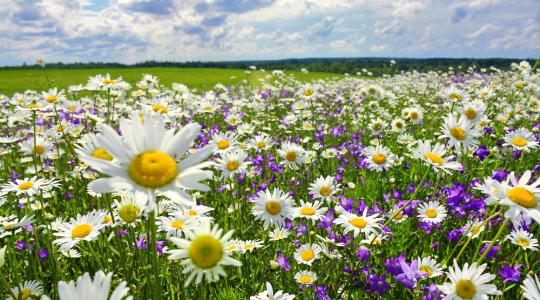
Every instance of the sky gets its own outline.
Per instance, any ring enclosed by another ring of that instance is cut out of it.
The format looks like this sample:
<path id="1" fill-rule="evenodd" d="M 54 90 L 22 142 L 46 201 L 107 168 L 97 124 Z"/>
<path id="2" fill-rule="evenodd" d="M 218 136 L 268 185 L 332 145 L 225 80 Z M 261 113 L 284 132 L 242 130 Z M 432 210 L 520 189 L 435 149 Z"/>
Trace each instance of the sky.
<path id="1" fill-rule="evenodd" d="M 133 63 L 149 60 L 168 61 L 209 61 L 325 57 L 491 57 L 530 58 L 540 56 L 540 0 L 278 0 L 34 0 L 0 0 L 0 65 L 33 64 L 39 57 L 48 62 L 84 62 L 93 61 Z"/>

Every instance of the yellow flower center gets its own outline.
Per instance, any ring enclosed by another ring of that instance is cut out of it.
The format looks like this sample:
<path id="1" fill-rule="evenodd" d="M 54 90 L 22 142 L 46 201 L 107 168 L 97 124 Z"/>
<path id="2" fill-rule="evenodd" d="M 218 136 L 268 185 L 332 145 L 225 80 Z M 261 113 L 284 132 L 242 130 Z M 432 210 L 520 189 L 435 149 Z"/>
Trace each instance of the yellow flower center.
<path id="1" fill-rule="evenodd" d="M 425 158 L 432 162 L 432 163 L 437 164 L 441 166 L 442 166 L 444 162 L 441 156 L 438 155 L 431 152 L 426 154 L 425 153 Z"/>
<path id="2" fill-rule="evenodd" d="M 319 191 L 319 193 L 323 196 L 327 197 L 330 196 L 331 192 L 332 192 L 331 188 L 327 186 L 322 186 Z"/>
<path id="3" fill-rule="evenodd" d="M 228 162 L 227 161 L 226 167 L 228 170 L 232 172 L 233 171 L 237 170 L 239 166 L 239 162 L 236 160 L 232 160 Z"/>
<path id="4" fill-rule="evenodd" d="M 269 214 L 274 215 L 276 215 L 280 213 L 282 209 L 281 204 L 277 201 L 271 200 L 266 203 L 266 210 Z"/>
<path id="5" fill-rule="evenodd" d="M 375 94 L 376 93 L 376 89 L 372 87 L 371 86 L 368 90 L 369 94 Z"/>
<path id="6" fill-rule="evenodd" d="M 104 84 L 112 84 L 116 83 L 116 80 L 110 79 L 103 79 L 102 82 Z"/>
<path id="7" fill-rule="evenodd" d="M 306 249 L 301 252 L 300 256 L 303 261 L 309 261 L 313 260 L 315 255 L 312 249 Z"/>
<path id="8" fill-rule="evenodd" d="M 522 147 L 526 145 L 527 145 L 527 140 L 525 138 L 519 137 L 515 137 L 512 141 L 513 146 Z"/>
<path id="9" fill-rule="evenodd" d="M 23 289 L 20 293 L 20 298 L 21 300 L 25 300 L 30 297 L 32 293 L 30 289 L 27 288 Z"/>
<path id="10" fill-rule="evenodd" d="M 523 238 L 517 238 L 516 241 L 520 246 L 524 247 L 528 247 L 529 245 L 529 241 L 527 239 Z"/>
<path id="11" fill-rule="evenodd" d="M 176 221 L 171 222 L 171 226 L 176 229 L 183 229 L 185 227 L 185 223 L 179 220 L 174 220 Z"/>
<path id="12" fill-rule="evenodd" d="M 69 105 L 68 110 L 72 112 L 76 110 L 78 108 L 74 106 L 70 106 Z"/>
<path id="13" fill-rule="evenodd" d="M 367 223 L 367 222 L 364 218 L 358 217 L 354 217 L 356 218 L 352 218 L 349 222 L 351 225 L 357 228 L 361 228 L 361 229 L 366 227 Z"/>
<path id="14" fill-rule="evenodd" d="M 312 277 L 307 275 L 303 275 L 299 277 L 299 279 L 300 283 L 305 284 L 311 283 L 312 279 Z"/>
<path id="15" fill-rule="evenodd" d="M 462 100 L 462 96 L 461 95 L 456 93 L 452 93 L 450 96 L 451 99 L 455 101 L 460 101 Z"/>
<path id="16" fill-rule="evenodd" d="M 400 129 L 403 128 L 403 123 L 399 122 L 396 122 L 395 124 L 396 128 Z"/>
<path id="17" fill-rule="evenodd" d="M 50 95 L 46 97 L 46 101 L 50 103 L 53 103 L 57 101 L 58 99 L 59 98 L 55 95 Z"/>
<path id="18" fill-rule="evenodd" d="M 167 114 L 168 112 L 168 108 L 165 106 L 161 104 L 154 104 L 152 108 L 153 112 L 160 112 L 162 114 Z"/>
<path id="19" fill-rule="evenodd" d="M 63 132 L 65 130 L 65 126 L 61 125 L 59 125 L 58 127 L 57 125 L 56 132 Z"/>
<path id="20" fill-rule="evenodd" d="M 290 151 L 286 153 L 286 159 L 289 161 L 295 161 L 296 159 L 296 153 L 294 151 Z"/>
<path id="21" fill-rule="evenodd" d="M 105 216 L 104 217 L 102 223 L 103 224 L 107 224 L 111 222 L 112 220 L 111 216 L 107 215 Z"/>
<path id="22" fill-rule="evenodd" d="M 266 148 L 267 144 L 263 141 L 261 141 L 257 143 L 257 147 L 260 149 L 262 149 Z"/>
<path id="23" fill-rule="evenodd" d="M 313 89 L 309 88 L 305 90 L 304 93 L 305 96 L 308 97 L 314 94 L 314 93 Z"/>
<path id="24" fill-rule="evenodd" d="M 192 217 L 197 216 L 198 214 L 195 210 L 191 209 L 188 211 L 189 216 Z"/>
<path id="25" fill-rule="evenodd" d="M 34 185 L 34 183 L 30 182 L 23 182 L 18 185 L 18 188 L 21 190 L 27 190 L 33 187 Z"/>
<path id="26" fill-rule="evenodd" d="M 100 159 L 109 161 L 113 160 L 113 157 L 103 148 L 97 148 L 92 152 L 91 156 L 95 158 L 99 158 Z"/>
<path id="27" fill-rule="evenodd" d="M 419 116 L 418 112 L 411 112 L 410 117 L 412 117 L 410 118 L 414 120 L 418 119 Z"/>
<path id="28" fill-rule="evenodd" d="M 456 139 L 461 141 L 466 139 L 466 135 L 465 131 L 461 128 L 457 127 L 453 127 L 455 128 L 450 129 L 450 135 Z"/>
<path id="29" fill-rule="evenodd" d="M 397 220 L 401 220 L 403 217 L 403 211 L 401 211 L 393 217 L 395 218 L 393 219 Z"/>
<path id="30" fill-rule="evenodd" d="M 140 209 L 135 205 L 133 204 L 128 204 L 124 205 L 120 208 L 118 213 L 121 219 L 127 223 L 129 223 L 133 222 L 138 218 Z"/>
<path id="31" fill-rule="evenodd" d="M 207 235 L 201 235 L 192 240 L 190 245 L 188 249 L 188 256 L 196 266 L 202 269 L 208 269 L 216 266 L 223 256 L 223 246 L 219 240 L 214 237 L 210 235 L 206 234 Z"/>
<path id="32" fill-rule="evenodd" d="M 167 185 L 177 177 L 177 168 L 175 160 L 169 155 L 161 151 L 155 150 L 144 152 L 136 156 L 131 162 L 128 168 L 128 172 L 131 178 L 139 185 L 150 188 L 158 188 Z"/>
<path id="33" fill-rule="evenodd" d="M 419 270 L 422 272 L 423 272 L 429 275 L 430 277 L 433 273 L 433 270 L 428 266 L 420 266 Z"/>
<path id="34" fill-rule="evenodd" d="M 471 230 L 472 235 L 476 235 L 480 232 L 481 228 L 481 226 L 474 226 Z"/>
<path id="35" fill-rule="evenodd" d="M 34 151 L 35 153 L 40 155 L 44 153 L 45 149 L 43 146 L 39 145 L 37 145 L 34 149 Z"/>
<path id="36" fill-rule="evenodd" d="M 474 109 L 470 108 L 468 109 L 464 112 L 464 113 L 466 117 L 470 120 L 474 120 L 477 116 L 477 112 Z"/>
<path id="37" fill-rule="evenodd" d="M 467 279 L 463 279 L 459 280 L 455 287 L 455 292 L 456 290 L 457 295 L 464 299 L 472 299 L 476 294 L 476 287 L 472 281 Z"/>
<path id="38" fill-rule="evenodd" d="M 222 150 L 226 149 L 230 146 L 230 142 L 227 140 L 221 140 L 217 145 L 220 150 Z"/>
<path id="39" fill-rule="evenodd" d="M 522 89 L 524 86 L 524 84 L 520 82 L 516 82 L 518 83 L 515 83 L 515 87 L 518 89 Z"/>
<path id="40" fill-rule="evenodd" d="M 76 239 L 78 238 L 80 239 L 84 238 L 90 234 L 92 230 L 92 226 L 88 224 L 79 224 L 72 229 L 72 235 L 71 233 L 72 239 Z"/>
<path id="41" fill-rule="evenodd" d="M 436 210 L 432 209 L 428 209 L 425 214 L 428 218 L 434 218 L 438 216 L 436 215 L 438 215 Z"/>
<path id="42" fill-rule="evenodd" d="M 507 192 L 507 196 L 510 200 L 519 205 L 526 208 L 535 208 L 537 205 L 537 200 L 535 195 L 531 192 L 525 188 L 521 187 L 514 187 Z"/>
<path id="43" fill-rule="evenodd" d="M 37 103 L 32 103 L 34 104 L 30 104 L 26 107 L 29 109 L 38 109 L 42 107 L 41 105 Z"/>
<path id="44" fill-rule="evenodd" d="M 315 215 L 316 211 L 313 207 L 302 207 L 300 210 L 300 214 L 307 216 L 310 216 Z"/>
<path id="45" fill-rule="evenodd" d="M 381 153 L 379 153 L 373 156 L 373 162 L 375 162 L 377 164 L 382 164 L 386 162 L 386 155 Z"/>

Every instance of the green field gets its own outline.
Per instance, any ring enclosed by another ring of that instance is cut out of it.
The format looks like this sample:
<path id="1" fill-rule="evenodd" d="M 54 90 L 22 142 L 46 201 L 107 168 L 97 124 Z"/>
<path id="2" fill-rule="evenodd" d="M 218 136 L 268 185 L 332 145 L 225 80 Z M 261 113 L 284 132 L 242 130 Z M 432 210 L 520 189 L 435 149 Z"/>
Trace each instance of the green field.
<path id="1" fill-rule="evenodd" d="M 81 84 L 85 84 L 90 76 L 109 73 L 114 77 L 121 76 L 130 83 L 134 84 L 142 78 L 142 74 L 151 74 L 157 76 L 162 84 L 170 87 L 172 83 L 176 82 L 185 84 L 191 88 L 195 88 L 199 90 L 205 90 L 209 89 L 218 83 L 229 85 L 233 85 L 245 79 L 253 86 L 257 87 L 261 84 L 259 79 L 264 79 L 270 71 L 265 72 L 257 71 L 248 73 L 244 70 L 234 69 L 188 68 L 109 68 L 105 69 L 31 69 L 9 70 L 0 70 L 0 94 L 4 94 L 10 96 L 16 92 L 23 92 L 28 89 L 39 91 L 48 89 L 49 86 L 53 87 L 66 88 L 70 85 Z M 300 72 L 286 72 L 286 74 L 294 74 L 295 78 L 302 81 L 308 81 L 320 79 L 343 78 L 344 75 L 328 73 L 312 73 L 304 74 Z"/>

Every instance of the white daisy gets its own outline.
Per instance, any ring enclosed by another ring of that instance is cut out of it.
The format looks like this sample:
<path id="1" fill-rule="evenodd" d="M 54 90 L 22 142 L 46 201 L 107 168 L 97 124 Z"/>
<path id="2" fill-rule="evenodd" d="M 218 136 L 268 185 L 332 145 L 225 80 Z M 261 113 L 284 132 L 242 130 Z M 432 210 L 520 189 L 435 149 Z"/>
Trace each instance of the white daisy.
<path id="1" fill-rule="evenodd" d="M 54 244 L 58 244 L 60 247 L 60 251 L 68 251 L 81 241 L 86 241 L 97 240 L 99 234 L 101 229 L 107 225 L 103 223 L 104 217 L 108 214 L 103 211 L 93 211 L 85 215 L 81 216 L 79 213 L 76 218 L 71 218 L 69 222 L 62 222 L 53 228 L 55 232 L 53 234 L 58 238 L 52 242 Z"/>
<path id="2" fill-rule="evenodd" d="M 477 139 L 475 139 L 481 135 L 477 130 L 473 128 L 474 124 L 469 121 L 466 117 L 462 116 L 457 120 L 454 115 L 450 114 L 444 118 L 444 123 L 442 129 L 442 134 L 439 139 L 447 138 L 450 147 L 455 147 L 457 153 L 459 153 L 463 150 L 465 152 L 471 148 L 477 147 L 478 143 Z"/>
<path id="3" fill-rule="evenodd" d="M 149 201 L 149 210 L 153 210 L 156 206 L 156 196 L 161 195 L 179 203 L 192 204 L 193 200 L 185 190 L 192 189 L 204 191 L 208 191 L 209 187 L 199 182 L 211 177 L 213 172 L 202 169 L 212 164 L 210 162 L 200 163 L 212 153 L 213 146 L 207 146 L 195 153 L 186 156 L 188 149 L 200 132 L 200 124 L 188 124 L 176 133 L 174 129 L 166 129 L 162 120 L 143 114 L 134 113 L 130 120 L 120 120 L 120 129 L 123 135 L 121 136 L 112 128 L 107 125 L 102 125 L 101 134 L 96 137 L 98 147 L 106 150 L 116 160 L 110 161 L 92 157 L 78 151 L 80 159 L 93 168 L 112 177 L 96 179 L 88 185 L 91 191 L 98 193 L 118 192 L 124 190 L 129 190 L 146 194 Z"/>
<path id="4" fill-rule="evenodd" d="M 324 214 L 326 213 L 327 209 L 326 207 L 321 207 L 322 203 L 320 201 L 310 202 L 300 200 L 300 206 L 292 208 L 291 216 L 293 219 L 300 218 L 304 218 L 313 221 L 318 221 L 324 218 Z"/>
<path id="5" fill-rule="evenodd" d="M 297 249 L 294 254 L 294 258 L 301 264 L 312 265 L 313 262 L 319 258 L 319 255 L 322 250 L 322 248 L 317 244 L 304 244 Z"/>
<path id="6" fill-rule="evenodd" d="M 442 269 L 438 262 L 434 259 L 429 256 L 422 258 L 418 258 L 418 270 L 424 273 L 429 277 L 437 277 L 441 275 L 442 275 Z"/>
<path id="7" fill-rule="evenodd" d="M 369 209 L 365 208 L 360 216 L 352 213 L 347 212 L 343 212 L 338 218 L 333 221 L 334 224 L 341 225 L 344 229 L 344 235 L 353 230 L 354 237 L 357 237 L 359 234 L 361 232 L 367 235 L 372 234 L 377 234 L 379 229 L 381 225 L 379 223 L 382 219 L 378 217 L 380 214 L 367 215 L 368 210 Z"/>
<path id="8" fill-rule="evenodd" d="M 418 147 L 413 149 L 412 152 L 413 156 L 417 158 L 422 160 L 428 164 L 434 167 L 435 171 L 442 170 L 450 175 L 450 170 L 461 170 L 461 164 L 450 160 L 454 158 L 451 156 L 445 157 L 447 152 L 445 146 L 441 144 L 436 144 L 432 147 L 430 141 L 427 140 L 418 142 Z"/>
<path id="9" fill-rule="evenodd" d="M 36 298 L 42 294 L 43 294 L 43 288 L 42 284 L 37 281 L 33 280 L 35 281 L 26 281 L 21 284 L 17 287 L 11 289 L 12 294 L 16 296 L 17 296 L 16 300 L 23 299 L 21 300 L 31 299 L 35 297 Z M 8 296 L 7 300 L 13 300 L 13 298 Z"/>
<path id="10" fill-rule="evenodd" d="M 534 134 L 525 128 L 520 128 L 514 131 L 508 133 L 504 137 L 504 141 L 506 142 L 502 145 L 511 147 L 516 150 L 520 150 L 527 151 L 538 148 L 539 145 L 535 138 Z"/>
<path id="11" fill-rule="evenodd" d="M 189 286 L 194 280 L 197 285 L 205 278 L 207 282 L 213 282 L 226 275 L 222 266 L 232 265 L 233 266 L 241 266 L 241 263 L 228 255 L 225 250 L 225 246 L 232 235 L 232 231 L 223 234 L 223 230 L 216 225 L 212 227 L 209 221 L 203 221 L 198 226 L 191 230 L 185 232 L 186 239 L 182 239 L 171 237 L 170 241 L 178 247 L 178 250 L 169 250 L 169 260 L 175 260 L 179 259 L 184 267 L 182 274 L 189 274 L 184 284 L 185 287 Z"/>
<path id="12" fill-rule="evenodd" d="M 391 167 L 396 159 L 395 155 L 389 150 L 385 147 L 381 145 L 371 146 L 364 148 L 364 152 L 367 156 L 368 169 L 373 170 L 380 172 L 384 171 Z"/>
<path id="13" fill-rule="evenodd" d="M 446 208 L 442 205 L 435 201 L 431 201 L 428 203 L 421 203 L 418 207 L 417 212 L 418 210 L 418 218 L 423 222 L 436 223 L 440 223 L 446 218 L 447 212 Z"/>
<path id="14" fill-rule="evenodd" d="M 533 276 L 527 273 L 527 277 L 523 280 L 521 287 L 523 291 L 523 296 L 525 299 L 532 300 L 540 300 L 540 281 L 536 275 Z"/>
<path id="15" fill-rule="evenodd" d="M 290 167 L 293 170 L 295 170 L 299 167 L 297 166 L 306 163 L 305 151 L 302 147 L 296 144 L 288 142 L 284 142 L 281 146 L 281 149 L 278 150 L 278 155 L 283 159 L 280 163 Z"/>
<path id="16" fill-rule="evenodd" d="M 289 294 L 284 292 L 280 290 L 274 293 L 273 289 L 270 283 L 266 281 L 266 290 L 256 295 L 250 297 L 250 300 L 291 300 L 295 298 L 295 295 Z"/>
<path id="17" fill-rule="evenodd" d="M 539 247 L 538 241 L 534 236 L 533 234 L 522 229 L 514 229 L 507 237 L 511 242 L 513 244 L 520 246 L 523 250 L 527 250 L 538 251 L 538 245 Z"/>
<path id="18" fill-rule="evenodd" d="M 449 272 L 446 273 L 450 283 L 446 283 L 436 286 L 446 295 L 446 299 L 454 299 L 458 300 L 473 299 L 488 299 L 487 295 L 502 295 L 495 285 L 488 283 L 497 277 L 495 275 L 488 273 L 483 274 L 488 264 L 485 264 L 479 266 L 475 263 L 469 266 L 467 262 L 461 270 L 454 259 L 454 266 L 449 268 Z"/>
<path id="19" fill-rule="evenodd" d="M 259 192 L 254 200 L 254 205 L 252 208 L 252 213 L 257 220 L 263 220 L 265 229 L 271 226 L 282 227 L 285 222 L 285 218 L 289 217 L 293 201 L 289 194 L 285 193 L 280 189 L 275 189 L 271 193 L 269 189 Z"/>
<path id="20" fill-rule="evenodd" d="M 113 273 L 108 273 L 106 274 L 102 271 L 98 271 L 92 280 L 88 272 L 77 278 L 76 282 L 71 281 L 69 282 L 60 281 L 58 284 L 58 292 L 60 300 L 70 300 L 74 299 L 83 300 L 130 300 L 134 298 L 132 296 L 128 296 L 129 290 L 125 281 L 121 281 L 119 285 L 111 293 L 110 289 L 112 282 Z"/>
<path id="21" fill-rule="evenodd" d="M 507 206 L 510 208 L 504 213 L 505 217 L 513 219 L 520 218 L 522 213 L 540 223 L 540 197 L 540 178 L 530 184 L 528 183 L 532 176 L 532 172 L 528 169 L 519 179 L 513 172 L 509 175 L 507 183 L 503 184 L 503 189 L 498 192 L 498 195 L 501 200 L 499 204 Z"/>
<path id="22" fill-rule="evenodd" d="M 328 201 L 334 197 L 336 193 L 340 191 L 339 183 L 337 184 L 334 177 L 330 176 L 325 177 L 321 176 L 315 180 L 315 182 L 310 184 L 309 193 L 312 194 L 315 199 L 322 198 Z"/>
<path id="23" fill-rule="evenodd" d="M 247 167 L 252 163 L 246 160 L 248 156 L 247 153 L 241 150 L 231 150 L 226 152 L 222 153 L 220 158 L 216 159 L 217 164 L 216 166 L 221 172 L 221 178 L 233 178 L 237 174 L 245 172 Z"/>
<path id="24" fill-rule="evenodd" d="M 310 271 L 298 271 L 294 276 L 295 280 L 299 283 L 303 285 L 311 285 L 316 281 L 318 277 L 317 276 L 314 272 Z"/>

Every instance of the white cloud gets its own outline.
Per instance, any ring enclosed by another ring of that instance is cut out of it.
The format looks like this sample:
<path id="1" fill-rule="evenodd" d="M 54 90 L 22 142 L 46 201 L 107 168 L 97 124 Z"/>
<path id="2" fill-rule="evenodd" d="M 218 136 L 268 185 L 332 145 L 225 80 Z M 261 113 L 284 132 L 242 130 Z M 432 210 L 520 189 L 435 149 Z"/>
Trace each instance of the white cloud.
<path id="1" fill-rule="evenodd" d="M 467 38 L 470 39 L 475 39 L 482 35 L 486 33 L 494 30 L 498 28 L 497 27 L 491 24 L 485 24 L 477 30 L 466 35 Z"/>
<path id="2" fill-rule="evenodd" d="M 389 45 L 387 44 L 377 44 L 379 45 L 374 45 L 369 48 L 369 51 L 374 52 L 382 52 L 388 49 L 389 47 Z"/>

